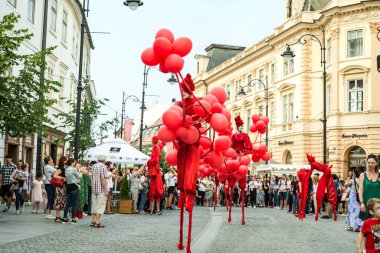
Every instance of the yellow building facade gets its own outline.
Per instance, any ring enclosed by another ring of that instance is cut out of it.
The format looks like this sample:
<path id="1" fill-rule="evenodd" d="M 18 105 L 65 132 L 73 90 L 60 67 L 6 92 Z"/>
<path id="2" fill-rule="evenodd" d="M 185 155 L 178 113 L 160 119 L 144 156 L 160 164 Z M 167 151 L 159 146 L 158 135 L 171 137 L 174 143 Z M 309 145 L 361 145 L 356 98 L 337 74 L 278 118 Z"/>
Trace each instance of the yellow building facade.
<path id="1" fill-rule="evenodd" d="M 380 75 L 377 69 L 376 57 L 380 54 L 380 42 L 377 38 L 380 25 L 380 1 L 340 0 L 311 1 L 305 0 L 291 1 L 287 0 L 286 19 L 282 25 L 276 28 L 274 33 L 248 48 L 213 44 L 206 48 L 207 55 L 196 55 L 197 65 L 197 73 L 194 79 L 198 96 L 203 96 L 216 85 L 226 88 L 229 97 L 226 105 L 233 117 L 240 115 L 245 123 L 245 131 L 248 133 L 252 114 L 257 113 L 265 116 L 268 103 L 268 115 L 270 119 L 268 135 L 270 152 L 272 156 L 271 163 L 299 165 L 307 164 L 305 153 L 312 153 L 318 161 L 323 161 L 323 86 L 321 58 L 322 46 L 316 41 L 309 41 L 303 45 L 299 43 L 290 47 L 295 56 L 292 60 L 286 59 L 280 55 L 285 51 L 287 44 L 294 44 L 302 35 L 313 34 L 323 43 L 322 30 L 325 30 L 327 84 L 326 88 L 327 104 L 327 162 L 333 166 L 333 171 L 345 177 L 352 168 L 365 167 L 366 156 L 371 153 L 380 154 Z M 265 85 L 269 90 L 265 93 Z"/>

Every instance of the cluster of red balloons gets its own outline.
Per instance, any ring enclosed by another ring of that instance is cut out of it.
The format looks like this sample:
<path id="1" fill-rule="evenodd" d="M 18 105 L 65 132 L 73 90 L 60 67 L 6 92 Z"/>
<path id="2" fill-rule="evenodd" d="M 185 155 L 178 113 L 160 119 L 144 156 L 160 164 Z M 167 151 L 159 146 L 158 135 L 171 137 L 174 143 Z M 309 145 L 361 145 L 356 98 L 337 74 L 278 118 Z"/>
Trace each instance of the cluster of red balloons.
<path id="1" fill-rule="evenodd" d="M 252 123 L 254 123 L 250 126 L 250 130 L 252 133 L 259 132 L 260 134 L 264 134 L 266 131 L 267 124 L 269 123 L 269 118 L 267 117 L 259 117 L 261 116 L 257 114 L 253 114 L 255 115 L 252 115 Z"/>
<path id="2" fill-rule="evenodd" d="M 177 73 L 181 71 L 184 65 L 183 57 L 190 53 L 192 46 L 192 42 L 189 38 L 185 37 L 180 37 L 175 40 L 173 34 L 169 29 L 164 28 L 159 30 L 156 34 L 155 39 L 153 46 L 144 50 L 141 55 L 141 59 L 146 65 L 151 66 L 155 66 L 159 64 L 159 68 L 161 72 L 166 73 Z"/>

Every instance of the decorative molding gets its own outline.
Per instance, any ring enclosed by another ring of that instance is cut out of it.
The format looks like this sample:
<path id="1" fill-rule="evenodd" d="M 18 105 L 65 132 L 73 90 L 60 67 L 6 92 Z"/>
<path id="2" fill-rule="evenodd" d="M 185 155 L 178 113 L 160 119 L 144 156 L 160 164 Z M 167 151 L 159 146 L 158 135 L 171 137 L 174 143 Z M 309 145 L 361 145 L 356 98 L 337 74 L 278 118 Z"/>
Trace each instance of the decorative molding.
<path id="1" fill-rule="evenodd" d="M 281 93 L 292 89 L 295 89 L 296 85 L 294 84 L 287 83 L 284 83 L 276 89 Z"/>
<path id="2" fill-rule="evenodd" d="M 364 73 L 368 73 L 370 69 L 370 68 L 365 67 L 360 65 L 350 65 L 345 67 L 340 70 L 339 71 L 340 74 L 344 75 L 353 74 Z"/>
<path id="3" fill-rule="evenodd" d="M 340 32 L 340 28 L 336 28 L 336 29 L 330 31 L 330 33 L 331 39 L 336 40 L 334 39 L 339 39 Z"/>
<path id="4" fill-rule="evenodd" d="M 371 33 L 378 33 L 378 29 L 380 26 L 380 22 L 369 22 L 369 25 Z"/>

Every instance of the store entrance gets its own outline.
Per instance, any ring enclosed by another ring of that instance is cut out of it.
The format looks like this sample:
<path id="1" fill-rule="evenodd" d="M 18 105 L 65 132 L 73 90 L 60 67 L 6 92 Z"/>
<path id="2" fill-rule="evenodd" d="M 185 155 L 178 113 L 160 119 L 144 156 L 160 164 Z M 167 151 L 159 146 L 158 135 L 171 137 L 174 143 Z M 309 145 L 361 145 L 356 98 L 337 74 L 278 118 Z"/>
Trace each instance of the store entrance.
<path id="1" fill-rule="evenodd" d="M 349 153 L 348 158 L 349 171 L 354 171 L 352 170 L 357 169 L 361 172 L 364 172 L 366 167 L 366 154 L 363 148 L 359 146 L 353 146 Z"/>

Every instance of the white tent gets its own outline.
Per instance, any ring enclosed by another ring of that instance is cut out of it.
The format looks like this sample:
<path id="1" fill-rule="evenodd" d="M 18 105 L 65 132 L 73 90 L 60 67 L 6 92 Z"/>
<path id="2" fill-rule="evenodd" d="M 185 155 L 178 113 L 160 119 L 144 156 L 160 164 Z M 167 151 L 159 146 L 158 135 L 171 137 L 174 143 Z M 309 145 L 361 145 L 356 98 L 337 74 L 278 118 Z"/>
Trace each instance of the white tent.
<path id="1" fill-rule="evenodd" d="M 89 149 L 84 153 L 84 160 L 91 161 L 97 161 L 97 157 L 100 155 L 106 156 L 106 161 L 109 161 L 117 163 L 138 164 L 144 164 L 148 161 L 150 157 L 136 149 L 120 138 L 118 139 L 111 140 L 108 142 L 100 145 Z"/>

